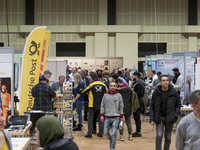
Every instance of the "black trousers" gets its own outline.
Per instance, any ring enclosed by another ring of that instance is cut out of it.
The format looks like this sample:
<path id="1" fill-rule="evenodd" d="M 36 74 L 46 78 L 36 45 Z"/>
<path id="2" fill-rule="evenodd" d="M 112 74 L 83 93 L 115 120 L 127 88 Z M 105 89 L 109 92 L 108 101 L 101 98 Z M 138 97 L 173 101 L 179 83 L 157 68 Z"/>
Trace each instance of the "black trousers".
<path id="1" fill-rule="evenodd" d="M 85 95 L 84 102 L 84 120 L 86 120 L 88 116 L 88 97 L 89 96 Z"/>
<path id="2" fill-rule="evenodd" d="M 136 132 L 141 132 L 141 122 L 140 115 L 143 108 L 143 104 L 140 104 L 139 108 L 136 110 L 137 111 L 133 113 L 133 117 L 135 121 L 136 127 Z"/>
<path id="3" fill-rule="evenodd" d="M 99 134 L 102 135 L 103 135 L 104 122 L 103 124 L 100 120 L 100 108 L 93 108 L 89 107 L 89 111 L 88 124 L 88 135 L 92 135 L 93 123 L 94 114 L 96 113 L 97 115 L 99 127 Z"/>

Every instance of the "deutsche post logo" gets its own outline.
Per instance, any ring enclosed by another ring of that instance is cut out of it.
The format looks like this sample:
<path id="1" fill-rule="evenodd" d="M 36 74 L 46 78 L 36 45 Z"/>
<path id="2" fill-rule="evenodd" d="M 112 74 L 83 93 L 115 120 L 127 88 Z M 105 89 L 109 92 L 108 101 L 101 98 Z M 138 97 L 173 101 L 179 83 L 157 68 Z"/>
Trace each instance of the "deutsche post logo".
<path id="1" fill-rule="evenodd" d="M 39 57 L 40 51 L 37 49 L 40 48 L 40 42 L 37 46 L 37 44 L 34 40 L 33 42 L 32 40 L 31 45 L 29 48 L 29 50 L 30 54 L 28 55 L 32 55 L 31 56 L 37 53 Z"/>

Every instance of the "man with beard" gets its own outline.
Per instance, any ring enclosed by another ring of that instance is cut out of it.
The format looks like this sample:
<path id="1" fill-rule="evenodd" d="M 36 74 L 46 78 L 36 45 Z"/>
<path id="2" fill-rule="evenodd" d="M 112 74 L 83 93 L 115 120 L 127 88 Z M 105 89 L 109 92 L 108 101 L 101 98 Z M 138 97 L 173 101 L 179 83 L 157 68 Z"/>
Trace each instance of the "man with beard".
<path id="1" fill-rule="evenodd" d="M 143 96 L 145 91 L 145 87 L 146 85 L 144 81 L 140 79 L 141 74 L 138 72 L 134 72 L 133 75 L 133 84 L 132 88 L 133 88 L 135 93 L 137 94 L 139 101 L 139 108 L 133 113 L 134 121 L 135 119 L 136 128 L 136 132 L 132 134 L 132 137 L 141 137 L 141 124 L 140 113 L 144 111 L 145 108 L 143 103 L 141 99 Z"/>
<path id="2" fill-rule="evenodd" d="M 124 107 L 123 112 L 124 110 L 124 115 L 126 124 L 128 129 L 128 140 L 132 141 L 132 127 L 131 122 L 132 102 L 132 93 L 131 89 L 128 85 L 127 83 L 123 83 L 120 79 L 117 79 L 116 82 L 117 83 L 119 87 L 117 88 L 117 92 L 121 94 L 123 99 Z M 120 132 L 120 140 L 123 141 L 124 141 L 123 133 L 124 129 L 124 127 L 121 127 L 123 128 L 119 130 Z"/>
<path id="3" fill-rule="evenodd" d="M 181 74 L 180 73 L 178 68 L 174 68 L 173 71 L 173 72 L 175 76 L 173 79 L 172 84 L 174 88 L 175 88 L 179 95 L 180 95 L 180 93 L 183 88 L 184 84 L 184 80 Z"/>
<path id="4" fill-rule="evenodd" d="M 153 93 L 151 102 L 150 115 L 150 122 L 153 127 L 155 123 L 156 125 L 156 150 L 161 150 L 162 143 L 163 133 L 165 133 L 165 139 L 164 150 L 169 150 L 171 142 L 171 135 L 173 127 L 173 124 L 177 121 L 180 110 L 181 105 L 180 98 L 177 92 L 169 82 L 169 80 L 168 76 L 165 75 L 161 76 L 161 83 Z"/>

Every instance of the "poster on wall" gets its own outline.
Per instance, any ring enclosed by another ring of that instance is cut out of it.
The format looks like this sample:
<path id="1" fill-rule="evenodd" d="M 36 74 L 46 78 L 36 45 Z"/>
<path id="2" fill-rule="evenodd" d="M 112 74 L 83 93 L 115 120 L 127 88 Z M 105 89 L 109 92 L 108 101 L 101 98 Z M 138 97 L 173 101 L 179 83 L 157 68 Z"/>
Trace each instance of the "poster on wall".
<path id="1" fill-rule="evenodd" d="M 1 48 L 0 49 L 0 103 L 2 107 L 3 111 L 4 123 L 5 128 L 9 127 L 9 125 L 7 121 L 8 116 L 12 114 L 13 116 L 14 112 L 13 110 L 14 106 L 13 102 L 14 88 L 13 76 L 14 74 L 13 68 L 14 66 L 13 59 L 13 55 L 14 51 L 13 48 L 9 48 L 3 47 Z"/>
<path id="2" fill-rule="evenodd" d="M 195 59 L 197 56 L 198 55 L 193 56 L 195 55 L 191 56 L 187 56 L 187 55 L 186 53 L 185 60 L 185 80 L 184 84 L 185 90 L 184 89 L 185 93 L 185 97 L 184 104 L 185 104 L 187 105 L 191 103 L 189 99 L 189 96 L 191 92 L 195 90 Z"/>
<path id="3" fill-rule="evenodd" d="M 11 79 L 10 77 L 4 78 L 6 77 L 1 78 L 3 77 L 0 77 L 0 103 L 3 109 L 3 114 L 5 122 L 5 126 L 8 124 L 6 123 L 8 115 L 10 115 L 11 105 Z"/>
<path id="4" fill-rule="evenodd" d="M 146 76 L 148 70 L 147 69 L 147 63 L 143 63 L 143 69 Z"/>
<path id="5" fill-rule="evenodd" d="M 172 69 L 174 68 L 178 68 L 179 64 L 179 60 L 177 59 L 158 59 L 157 62 L 157 72 L 162 72 L 163 76 L 164 75 L 174 76 Z"/>
<path id="6" fill-rule="evenodd" d="M 157 73 L 157 60 L 152 60 L 151 64 L 152 68 L 151 69 L 156 71 Z"/>
<path id="7" fill-rule="evenodd" d="M 184 78 L 184 56 L 174 56 L 173 59 L 178 59 L 179 61 L 179 68 L 178 66 L 179 70 L 179 71 Z"/>
<path id="8" fill-rule="evenodd" d="M 198 57 L 196 58 L 196 62 L 195 67 L 196 65 L 195 70 L 195 79 L 196 83 L 200 83 L 200 57 Z M 195 90 L 200 89 L 200 84 L 195 84 Z"/>
<path id="9" fill-rule="evenodd" d="M 0 77 L 6 77 L 11 76 L 12 72 L 11 74 L 12 71 L 10 67 L 11 66 L 10 63 L 6 63 L 5 61 L 5 63 L 3 62 L 1 63 L 0 64 Z"/>
<path id="10" fill-rule="evenodd" d="M 109 65 L 109 61 L 107 60 L 104 61 L 104 66 L 108 66 Z"/>

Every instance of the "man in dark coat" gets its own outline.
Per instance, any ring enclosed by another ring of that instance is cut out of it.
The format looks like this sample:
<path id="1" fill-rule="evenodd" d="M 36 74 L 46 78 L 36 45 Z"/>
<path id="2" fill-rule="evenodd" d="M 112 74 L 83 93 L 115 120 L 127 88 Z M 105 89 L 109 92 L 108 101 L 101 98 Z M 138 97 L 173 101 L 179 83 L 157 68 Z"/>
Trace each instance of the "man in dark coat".
<path id="1" fill-rule="evenodd" d="M 177 121 L 180 110 L 181 104 L 179 95 L 176 90 L 170 83 L 169 85 L 169 80 L 168 76 L 165 75 L 161 76 L 161 83 L 154 92 L 152 96 L 151 106 L 150 110 L 150 122 L 153 127 L 155 123 L 156 125 L 156 150 L 161 150 L 162 141 L 163 133 L 165 132 L 165 140 L 164 150 L 169 150 L 171 142 L 171 135 L 173 127 L 173 124 Z M 165 131 L 164 130 L 164 125 L 165 127 Z"/>
<path id="2" fill-rule="evenodd" d="M 123 99 L 124 107 L 123 112 L 124 110 L 124 115 L 126 124 L 128 129 L 128 135 L 129 133 L 128 140 L 132 141 L 132 132 L 131 117 L 132 101 L 132 93 L 131 89 L 128 85 L 127 83 L 122 83 L 124 82 L 119 79 L 117 79 L 116 82 L 119 86 L 117 89 L 117 92 L 121 94 Z M 124 129 L 123 127 L 121 130 L 120 128 L 120 140 L 123 141 L 124 141 L 123 133 Z"/>
<path id="3" fill-rule="evenodd" d="M 141 98 L 145 95 L 144 94 L 146 83 L 142 80 L 140 78 L 141 74 L 138 72 L 134 72 L 133 75 L 133 85 L 132 87 L 135 93 L 137 94 L 139 102 L 139 107 L 134 113 L 133 111 L 133 116 L 135 121 L 136 127 L 136 132 L 132 134 L 132 137 L 141 137 L 141 124 L 140 113 L 144 112 L 144 110 L 145 108 Z"/>

